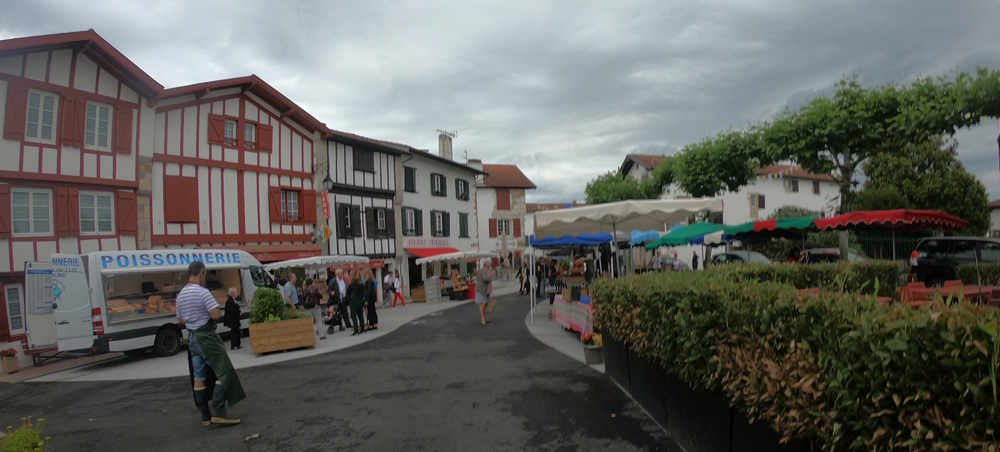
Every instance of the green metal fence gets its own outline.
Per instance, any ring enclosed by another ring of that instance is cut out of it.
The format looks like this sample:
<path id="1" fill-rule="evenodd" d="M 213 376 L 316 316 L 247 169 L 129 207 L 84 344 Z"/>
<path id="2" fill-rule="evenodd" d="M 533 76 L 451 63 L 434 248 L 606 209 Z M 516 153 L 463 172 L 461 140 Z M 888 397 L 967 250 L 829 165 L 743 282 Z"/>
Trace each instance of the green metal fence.
<path id="1" fill-rule="evenodd" d="M 891 236 L 857 236 L 851 233 L 850 242 L 850 247 L 862 254 L 875 259 L 882 259 L 891 260 L 893 257 L 893 240 Z M 896 260 L 902 260 L 908 259 L 920 239 L 916 237 L 896 237 L 895 241 L 896 249 Z"/>

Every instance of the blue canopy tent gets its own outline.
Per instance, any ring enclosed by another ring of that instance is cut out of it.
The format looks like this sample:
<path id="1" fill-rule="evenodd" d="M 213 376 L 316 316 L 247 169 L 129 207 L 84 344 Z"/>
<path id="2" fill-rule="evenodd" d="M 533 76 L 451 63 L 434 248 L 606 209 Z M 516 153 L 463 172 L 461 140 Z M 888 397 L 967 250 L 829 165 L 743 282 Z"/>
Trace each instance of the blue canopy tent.
<path id="1" fill-rule="evenodd" d="M 529 244 L 533 247 L 542 249 L 563 248 L 577 246 L 595 246 L 612 242 L 612 236 L 608 233 L 603 233 L 589 234 L 585 233 L 578 236 L 565 235 L 559 238 L 549 237 L 540 240 L 536 239 L 534 235 L 530 235 Z"/>
<path id="2" fill-rule="evenodd" d="M 656 240 L 660 238 L 661 232 L 654 230 L 645 231 L 636 230 L 632 230 L 631 233 L 631 238 L 629 241 L 629 246 L 633 247 L 640 246 L 644 246 L 647 242 Z"/>

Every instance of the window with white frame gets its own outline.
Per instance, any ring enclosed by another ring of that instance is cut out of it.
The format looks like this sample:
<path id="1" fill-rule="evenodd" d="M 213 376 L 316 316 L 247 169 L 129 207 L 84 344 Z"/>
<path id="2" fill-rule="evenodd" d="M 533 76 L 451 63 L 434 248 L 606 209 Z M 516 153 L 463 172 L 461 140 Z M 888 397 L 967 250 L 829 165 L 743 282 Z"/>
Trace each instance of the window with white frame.
<path id="1" fill-rule="evenodd" d="M 376 209 L 377 225 L 377 229 L 381 231 L 386 230 L 386 209 Z"/>
<path id="2" fill-rule="evenodd" d="M 444 228 L 444 212 L 434 212 L 434 229 L 435 235 L 442 235 Z"/>
<path id="3" fill-rule="evenodd" d="M 114 211 L 113 206 L 113 194 L 106 193 L 81 192 L 79 196 L 80 212 L 80 230 L 81 234 L 98 234 L 105 235 L 114 233 L 114 229 L 112 217 Z"/>
<path id="4" fill-rule="evenodd" d="M 784 179 L 784 185 L 785 191 L 789 193 L 798 193 L 799 189 L 798 180 L 790 179 Z"/>
<path id="5" fill-rule="evenodd" d="M 416 232 L 415 209 L 404 209 L 405 215 L 405 221 L 406 231 L 407 235 L 414 235 Z"/>
<path id="6" fill-rule="evenodd" d="M 25 327 L 23 291 L 23 286 L 20 284 L 8 284 L 4 286 L 5 297 L 7 305 L 8 320 L 10 328 L 10 335 L 25 333 Z"/>
<path id="7" fill-rule="evenodd" d="M 58 104 L 58 97 L 54 94 L 42 91 L 30 90 L 28 96 L 28 106 L 25 123 L 26 125 L 25 138 L 34 141 L 44 142 L 54 144 L 55 138 L 56 123 Z"/>
<path id="8" fill-rule="evenodd" d="M 11 190 L 12 226 L 13 234 L 19 236 L 45 236 L 52 235 L 52 195 L 50 190 L 16 188 Z"/>
<path id="9" fill-rule="evenodd" d="M 246 123 L 244 129 L 244 148 L 251 150 L 256 150 L 256 124 L 250 123 Z"/>
<path id="10" fill-rule="evenodd" d="M 237 120 L 227 119 L 225 121 L 225 128 L 224 145 L 234 147 L 237 145 Z"/>
<path id="11" fill-rule="evenodd" d="M 497 232 L 498 236 L 506 235 L 508 236 L 512 236 L 512 220 L 506 220 L 500 219 L 502 220 L 497 220 Z"/>
<path id="12" fill-rule="evenodd" d="M 294 222 L 298 221 L 299 217 L 298 200 L 299 192 L 295 190 L 281 190 L 281 199 L 282 221 L 289 222 Z"/>
<path id="13" fill-rule="evenodd" d="M 84 144 L 86 148 L 102 150 L 107 151 L 111 150 L 110 138 L 111 124 L 111 108 L 109 105 L 92 102 L 87 102 L 86 111 L 85 134 Z"/>

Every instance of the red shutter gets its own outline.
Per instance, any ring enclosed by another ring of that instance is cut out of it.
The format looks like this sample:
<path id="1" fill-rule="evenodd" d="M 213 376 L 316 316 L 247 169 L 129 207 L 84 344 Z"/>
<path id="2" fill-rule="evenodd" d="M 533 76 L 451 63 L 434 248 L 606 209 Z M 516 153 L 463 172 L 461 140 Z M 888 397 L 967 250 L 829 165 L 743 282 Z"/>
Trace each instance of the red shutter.
<path id="1" fill-rule="evenodd" d="M 123 154 L 131 154 L 132 149 L 133 115 L 133 110 L 130 106 L 124 107 L 120 106 L 116 108 L 117 112 L 117 117 L 115 123 L 116 128 L 114 149 L 116 153 Z"/>
<path id="2" fill-rule="evenodd" d="M 208 141 L 211 144 L 223 144 L 225 135 L 225 119 L 222 115 L 209 114 Z"/>
<path id="3" fill-rule="evenodd" d="M 68 200 L 67 212 L 66 212 L 68 220 L 68 236 L 79 236 L 80 227 L 79 222 L 80 217 L 79 210 L 80 203 L 79 202 L 79 190 L 76 188 L 67 188 Z"/>
<path id="4" fill-rule="evenodd" d="M 510 189 L 496 189 L 497 206 L 497 210 L 511 210 L 511 204 Z"/>
<path id="5" fill-rule="evenodd" d="M 86 118 L 86 99 L 82 98 L 77 98 L 76 101 L 75 114 L 73 123 L 74 137 L 74 146 L 82 148 L 84 146 Z"/>
<path id="6" fill-rule="evenodd" d="M 516 237 L 521 237 L 521 220 L 519 219 L 513 219 L 513 236 Z"/>
<path id="7" fill-rule="evenodd" d="M 316 223 L 316 192 L 312 191 L 302 191 L 299 206 L 301 214 L 301 221 L 308 224 Z"/>
<path id="8" fill-rule="evenodd" d="M 283 213 L 281 207 L 281 191 L 280 187 L 269 187 L 270 222 L 282 222 Z"/>
<path id="9" fill-rule="evenodd" d="M 117 219 L 118 231 L 119 235 L 127 235 L 134 236 L 138 235 L 137 218 L 137 210 L 136 193 L 120 191 L 118 193 Z"/>
<path id="10" fill-rule="evenodd" d="M 69 237 L 69 223 L 68 206 L 69 202 L 68 197 L 68 189 L 65 187 L 55 187 L 54 190 L 55 197 L 54 208 L 54 214 L 55 232 L 57 237 Z"/>
<path id="11" fill-rule="evenodd" d="M 28 95 L 27 88 L 8 82 L 8 93 L 6 103 L 3 138 L 10 140 L 23 140 L 24 137 L 25 125 L 24 119 L 26 115 Z"/>
<path id="12" fill-rule="evenodd" d="M 489 222 L 489 237 L 494 238 L 498 236 L 497 229 L 497 219 L 490 219 Z"/>
<path id="13" fill-rule="evenodd" d="M 12 211 L 11 206 L 10 186 L 6 184 L 0 184 L 0 239 L 11 238 Z"/>
<path id="14" fill-rule="evenodd" d="M 9 341 L 10 331 L 7 314 L 7 304 L 5 298 L 6 293 L 4 285 L 0 283 L 0 341 Z"/>
<path id="15" fill-rule="evenodd" d="M 164 220 L 169 223 L 197 223 L 199 218 L 198 199 L 198 187 L 197 178 L 193 177 L 173 176 L 164 176 Z"/>
<path id="16" fill-rule="evenodd" d="M 273 133 L 271 125 L 257 124 L 257 150 L 263 152 L 271 152 L 273 141 L 272 135 Z"/>
<path id="17" fill-rule="evenodd" d="M 61 107 L 62 111 L 61 124 L 62 131 L 61 142 L 64 146 L 76 146 L 75 133 L 75 110 L 76 100 L 73 96 L 65 95 L 65 93 L 62 97 L 63 102 Z"/>

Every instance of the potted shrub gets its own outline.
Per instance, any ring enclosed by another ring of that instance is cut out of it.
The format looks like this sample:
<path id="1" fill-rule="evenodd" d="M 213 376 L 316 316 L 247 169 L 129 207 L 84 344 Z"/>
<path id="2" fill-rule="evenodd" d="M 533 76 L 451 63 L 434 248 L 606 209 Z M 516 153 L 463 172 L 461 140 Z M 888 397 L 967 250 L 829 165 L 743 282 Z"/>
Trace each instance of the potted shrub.
<path id="1" fill-rule="evenodd" d="M 0 365 L 2 365 L 2 370 L 4 374 L 8 374 L 13 373 L 19 370 L 19 364 L 17 358 L 17 352 L 13 347 L 5 350 L 0 350 Z"/>
<path id="2" fill-rule="evenodd" d="M 251 348 L 256 357 L 268 352 L 307 347 L 311 348 L 315 347 L 316 341 L 312 316 L 307 312 L 293 308 L 287 307 L 283 297 L 277 289 L 260 288 L 255 293 L 250 316 L 250 336 Z"/>
<path id="3" fill-rule="evenodd" d="M 600 334 L 588 334 L 582 336 L 581 339 L 584 348 L 585 360 L 588 365 L 604 363 L 602 347 L 603 345 L 602 339 Z"/>

